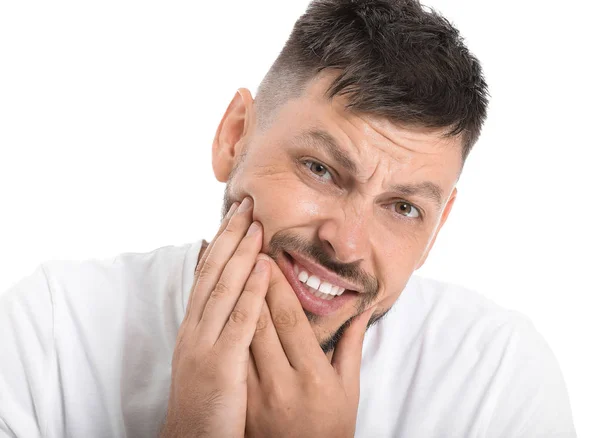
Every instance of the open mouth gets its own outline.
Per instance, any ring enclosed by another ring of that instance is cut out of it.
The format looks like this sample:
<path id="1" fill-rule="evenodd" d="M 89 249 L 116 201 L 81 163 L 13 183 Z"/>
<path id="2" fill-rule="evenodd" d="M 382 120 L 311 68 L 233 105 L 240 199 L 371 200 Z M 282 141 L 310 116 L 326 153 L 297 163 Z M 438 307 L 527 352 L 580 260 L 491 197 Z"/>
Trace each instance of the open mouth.
<path id="1" fill-rule="evenodd" d="M 297 296 L 303 308 L 307 311 L 320 316 L 324 316 L 331 315 L 349 301 L 354 300 L 358 298 L 358 292 L 338 286 L 334 281 L 330 282 L 313 272 L 299 261 L 289 254 L 284 252 L 282 258 L 282 264 L 281 269 Z"/>

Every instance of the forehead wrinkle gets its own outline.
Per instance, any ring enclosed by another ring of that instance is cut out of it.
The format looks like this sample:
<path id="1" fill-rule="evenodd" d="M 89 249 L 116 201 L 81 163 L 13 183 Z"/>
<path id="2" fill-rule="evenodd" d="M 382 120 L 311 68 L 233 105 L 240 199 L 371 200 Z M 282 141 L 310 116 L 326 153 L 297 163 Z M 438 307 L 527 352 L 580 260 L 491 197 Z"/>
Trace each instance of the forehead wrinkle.
<path id="1" fill-rule="evenodd" d="M 370 175 L 364 178 L 359 180 L 361 183 L 366 184 L 370 181 L 375 179 L 379 173 L 384 173 L 384 176 L 380 177 L 380 182 L 383 187 L 386 177 L 386 172 L 388 175 L 391 173 L 390 166 L 389 162 L 386 163 L 384 159 L 378 158 L 374 158 L 374 167 Z M 378 172 L 381 166 L 386 168 Z"/>
<path id="2" fill-rule="evenodd" d="M 385 134 L 382 130 L 377 128 L 377 123 L 369 116 L 354 113 L 346 119 L 356 130 L 360 135 L 365 137 L 356 143 L 350 139 L 349 143 L 355 147 L 357 153 L 361 156 L 367 151 L 367 157 L 373 155 L 368 152 L 370 148 L 375 148 L 384 154 L 389 156 L 402 166 L 407 164 L 414 159 L 410 154 L 403 153 L 398 156 L 392 152 L 402 149 L 412 153 L 420 153 L 411 149 L 400 143 L 393 141 L 391 137 Z M 382 140 L 378 136 L 383 138 L 388 144 L 382 144 Z"/>
<path id="3" fill-rule="evenodd" d="M 441 208 L 444 200 L 444 194 L 442 188 L 432 181 L 423 181 L 414 183 L 409 182 L 405 183 L 387 184 L 383 183 L 384 190 L 388 190 L 396 193 L 401 196 L 406 198 L 417 197 L 429 200 L 433 202 L 438 210 Z M 374 178 L 377 173 L 377 170 L 382 166 L 386 166 L 389 174 L 394 172 L 388 167 L 392 164 L 388 162 L 382 163 L 382 159 L 377 159 L 375 163 L 375 167 L 371 175 L 361 182 L 365 183 Z M 423 163 L 415 171 L 425 166 Z"/>
<path id="4" fill-rule="evenodd" d="M 382 124 L 375 121 L 367 124 L 376 133 L 384 138 L 394 146 L 408 151 L 415 154 L 430 155 L 434 155 L 438 153 L 437 151 L 433 150 L 429 152 L 409 147 L 407 143 L 413 142 L 420 143 L 430 140 L 432 136 L 425 136 L 428 138 L 420 138 L 413 136 L 404 134 L 404 141 L 399 140 L 395 140 L 380 127 L 378 127 Z M 443 147 L 444 138 L 441 136 L 436 136 L 435 142 L 433 144 L 434 147 Z M 406 127 L 403 131 L 410 133 L 410 127 Z M 419 129 L 417 126 L 412 129 Z"/>
<path id="5" fill-rule="evenodd" d="M 413 197 L 418 197 L 430 200 L 434 203 L 437 209 L 441 209 L 444 198 L 444 193 L 442 188 L 437 184 L 431 181 L 421 181 L 423 182 L 410 183 L 384 184 L 387 190 L 398 193 L 400 195 L 408 198 Z M 386 166 L 389 174 L 394 172 L 390 168 L 392 162 L 380 158 L 375 160 L 375 165 L 373 171 L 370 176 L 364 179 L 364 183 L 375 177 L 378 169 L 382 166 Z M 410 162 L 416 162 L 412 157 L 407 157 L 405 163 L 396 157 L 390 156 L 391 160 L 399 163 L 405 169 Z M 420 169 L 426 167 L 426 163 L 421 163 L 415 168 L 409 169 L 411 174 L 416 172 Z M 386 155 L 390 155 L 387 151 L 383 150 L 381 146 L 376 143 L 371 146 L 376 148 Z"/>
<path id="6" fill-rule="evenodd" d="M 347 150 L 339 144 L 333 135 L 323 129 L 313 128 L 298 134 L 294 138 L 297 142 L 306 144 L 323 150 L 335 159 L 362 183 L 366 183 L 375 177 L 383 159 L 375 159 L 374 168 L 368 177 L 360 178 L 358 166 L 350 157 Z M 348 143 L 353 145 L 358 151 L 359 156 L 370 148 L 375 148 L 392 160 L 397 162 L 404 167 L 415 159 L 410 155 L 422 153 L 393 142 L 388 136 L 365 122 L 366 126 L 361 126 L 353 121 L 349 121 L 359 131 L 368 138 L 357 142 L 365 147 L 361 148 L 344 132 L 348 138 Z M 436 184 L 430 181 L 425 181 L 418 183 L 405 183 L 388 185 L 388 190 L 395 192 L 402 196 L 411 197 L 420 197 L 433 201 L 437 208 L 441 208 L 443 195 L 442 189 Z M 392 144 L 392 148 L 407 149 L 410 153 L 403 160 L 391 154 L 369 131 L 379 134 Z M 376 141 L 368 141 L 369 138 Z M 367 152 L 368 156 L 373 154 Z M 363 160 L 360 161 L 364 165 Z"/>
<path id="7" fill-rule="evenodd" d="M 369 124 L 360 114 L 351 114 L 351 117 L 345 117 L 345 121 L 349 123 L 363 138 L 355 139 L 353 134 L 348 132 L 344 129 L 340 130 L 347 140 L 344 145 L 348 144 L 353 147 L 361 167 L 355 176 L 359 181 L 364 183 L 372 179 L 376 175 L 382 161 L 381 157 L 376 158 L 373 149 L 375 149 L 402 165 L 404 164 L 403 159 L 392 155 L 382 147 L 370 128 Z M 375 167 L 369 176 L 361 178 L 359 174 L 364 170 L 369 167 L 368 159 L 375 159 Z M 388 168 L 392 165 L 388 163 Z"/>

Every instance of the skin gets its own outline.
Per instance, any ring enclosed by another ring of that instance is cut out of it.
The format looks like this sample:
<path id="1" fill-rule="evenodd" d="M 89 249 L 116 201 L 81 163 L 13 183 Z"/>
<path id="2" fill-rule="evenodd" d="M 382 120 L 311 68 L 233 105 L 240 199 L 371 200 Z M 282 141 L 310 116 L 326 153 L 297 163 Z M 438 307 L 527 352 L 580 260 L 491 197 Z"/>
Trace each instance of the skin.
<path id="1" fill-rule="evenodd" d="M 240 89 L 233 98 L 218 128 L 213 144 L 213 170 L 218 181 L 227 182 L 224 208 L 248 195 L 255 201 L 254 216 L 264 227 L 263 251 L 280 263 L 279 254 L 270 251 L 273 236 L 282 235 L 311 242 L 304 250 L 312 248 L 326 254 L 331 264 L 346 267 L 347 278 L 356 280 L 369 291 L 331 316 L 310 318 L 316 336 L 323 345 L 345 323 L 374 302 L 377 306 L 374 319 L 388 311 L 400 295 L 413 272 L 423 264 L 451 210 L 457 193 L 455 188 L 462 166 L 461 137 L 445 138 L 443 130 L 402 127 L 378 117 L 348 112 L 344 106 L 345 100 L 336 96 L 332 102 L 323 96 L 335 73 L 324 73 L 316 77 L 299 98 L 291 99 L 279 108 L 270 126 L 260 127 L 253 98 L 248 90 Z M 314 127 L 325 131 L 335 138 L 346 153 L 358 165 L 358 176 L 352 177 L 335 161 L 315 148 L 293 144 L 290 139 Z M 389 190 L 389 185 L 431 181 L 441 188 L 442 202 L 440 206 L 425 198 L 399 196 Z M 299 162 L 304 159 L 312 159 L 326 165 L 335 180 L 323 181 L 313 175 L 307 166 Z M 400 201 L 407 201 L 420 208 L 423 213 L 420 218 L 410 218 L 396 212 Z M 377 291 L 367 287 L 372 282 L 377 282 Z"/>
<path id="2" fill-rule="evenodd" d="M 172 361 L 171 384 L 166 420 L 161 431 L 161 437 L 215 437 L 219 436 L 238 437 L 243 436 L 247 406 L 247 377 L 250 357 L 249 348 L 261 310 L 270 276 L 269 263 L 264 260 L 260 266 L 257 260 L 261 243 L 262 231 L 259 225 L 257 232 L 246 235 L 251 223 L 251 209 L 238 208 L 236 203 L 223 222 L 215 238 L 202 256 L 196 268 L 193 290 L 187 305 L 186 314 L 179 329 Z"/>
<path id="3" fill-rule="evenodd" d="M 385 313 L 399 296 L 413 271 L 423 264 L 452 207 L 461 166 L 460 139 L 443 137 L 443 131 L 401 127 L 376 117 L 348 112 L 341 97 L 329 101 L 323 97 L 332 74 L 323 74 L 315 78 L 300 97 L 288 101 L 278 109 L 272 125 L 259 126 L 254 102 L 248 90 L 242 89 L 237 92 L 219 125 L 213 146 L 213 168 L 217 179 L 227 183 L 225 206 L 236 212 L 225 217 L 217 235 L 200 258 L 186 314 L 180 327 L 172 363 L 172 380 L 166 421 L 161 436 L 298 437 L 354 437 L 359 394 L 359 380 L 362 345 L 367 324 Z M 282 254 L 287 248 L 302 252 L 360 286 L 362 292 L 329 316 L 306 315 L 282 271 Z M 351 175 L 332 157 L 310 144 L 296 144 L 292 139 L 314 127 L 330 134 L 357 166 L 356 175 Z M 439 187 L 440 205 L 426 197 L 414 195 L 400 197 L 390 191 L 390 185 L 430 182 Z M 248 234 L 250 224 L 255 223 L 255 233 Z M 338 336 L 334 343 L 329 342 L 337 332 Z"/>
<path id="4" fill-rule="evenodd" d="M 359 395 L 359 380 L 362 345 L 367 322 L 372 315 L 374 306 L 356 318 L 345 333 L 330 360 L 322 351 L 310 324 L 286 279 L 273 260 L 259 251 L 263 236 L 261 224 L 252 220 L 252 200 L 248 196 L 241 205 L 234 203 L 215 237 L 200 259 L 195 272 L 193 288 L 184 319 L 179 329 L 172 362 L 172 379 L 166 419 L 161 432 L 161 437 L 230 437 L 329 436 L 352 437 L 354 433 Z"/>

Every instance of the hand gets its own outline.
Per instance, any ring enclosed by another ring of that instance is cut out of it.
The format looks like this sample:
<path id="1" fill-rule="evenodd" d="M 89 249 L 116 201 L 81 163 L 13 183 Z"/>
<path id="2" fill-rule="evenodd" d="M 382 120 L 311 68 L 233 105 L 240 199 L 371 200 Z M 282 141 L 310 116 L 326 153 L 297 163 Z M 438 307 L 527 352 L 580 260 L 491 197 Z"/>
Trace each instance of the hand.
<path id="1" fill-rule="evenodd" d="M 257 228 L 249 229 L 252 219 L 252 203 L 249 199 L 238 208 L 234 205 L 223 222 L 217 234 L 205 252 L 196 270 L 197 276 L 187 307 L 186 315 L 179 329 L 172 362 L 172 375 L 166 422 L 161 433 L 162 437 L 243 437 L 246 417 L 247 397 L 247 377 L 249 362 L 249 348 L 264 300 L 270 276 L 270 267 L 267 255 L 259 254 L 262 244 L 262 230 L 260 224 L 256 223 Z"/>
<path id="2" fill-rule="evenodd" d="M 282 272 L 271 260 L 271 280 L 251 347 L 252 358 L 248 375 L 248 405 L 246 423 L 246 437 L 354 437 L 360 387 L 359 383 L 362 347 L 366 327 L 375 307 L 370 308 L 355 318 L 344 334 L 333 354 L 331 363 L 322 350 L 297 298 Z"/>

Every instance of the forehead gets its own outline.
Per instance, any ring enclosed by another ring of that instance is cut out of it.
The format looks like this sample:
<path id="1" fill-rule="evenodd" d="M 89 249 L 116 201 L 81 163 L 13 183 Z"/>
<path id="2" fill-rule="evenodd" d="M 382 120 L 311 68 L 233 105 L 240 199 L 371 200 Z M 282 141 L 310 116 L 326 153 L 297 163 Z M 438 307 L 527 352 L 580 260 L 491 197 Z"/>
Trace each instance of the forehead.
<path id="1" fill-rule="evenodd" d="M 334 76 L 330 74 L 317 76 L 306 88 L 300 96 L 288 100 L 280 107 L 270 133 L 289 144 L 318 148 L 329 143 L 337 144 L 347 157 L 353 158 L 351 166 L 355 164 L 362 176 L 371 175 L 376 167 L 387 167 L 388 175 L 395 174 L 393 179 L 410 178 L 434 181 L 440 186 L 447 187 L 449 192 L 457 181 L 462 167 L 462 137 L 447 137 L 445 129 L 431 129 L 394 123 L 382 117 L 355 112 L 347 108 L 345 96 L 336 96 L 331 100 L 325 96 L 327 88 Z M 345 162 L 344 157 L 338 156 L 338 161 Z"/>

